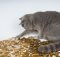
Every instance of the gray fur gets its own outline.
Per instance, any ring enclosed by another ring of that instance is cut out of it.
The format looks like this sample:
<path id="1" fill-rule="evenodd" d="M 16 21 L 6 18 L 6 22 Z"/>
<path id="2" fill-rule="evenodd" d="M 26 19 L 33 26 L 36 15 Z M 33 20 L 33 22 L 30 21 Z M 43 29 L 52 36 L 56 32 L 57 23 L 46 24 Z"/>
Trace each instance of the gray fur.
<path id="1" fill-rule="evenodd" d="M 39 35 L 39 38 L 46 38 L 46 36 L 48 40 L 59 40 L 60 38 L 60 13 L 59 12 L 51 11 L 48 11 L 44 12 L 37 12 L 32 14 L 28 14 L 24 15 L 21 19 L 20 17 L 21 21 L 21 24 L 23 28 L 25 28 L 26 31 L 24 33 L 27 31 L 32 31 L 30 32 L 35 31 L 37 31 Z M 23 35 L 22 34 L 22 36 L 23 36 Z"/>
<path id="2" fill-rule="evenodd" d="M 31 31 L 36 32 L 39 34 L 38 37 L 39 39 L 44 38 L 48 40 L 49 41 L 55 41 L 53 42 L 58 41 L 60 41 L 60 12 L 52 11 L 47 11 L 45 12 L 38 12 L 30 14 L 27 14 L 20 18 L 22 27 L 25 29 L 25 32 L 24 32 L 20 35 L 17 37 L 21 37 L 27 33 L 27 35 L 30 31 L 31 33 L 33 32 Z"/>

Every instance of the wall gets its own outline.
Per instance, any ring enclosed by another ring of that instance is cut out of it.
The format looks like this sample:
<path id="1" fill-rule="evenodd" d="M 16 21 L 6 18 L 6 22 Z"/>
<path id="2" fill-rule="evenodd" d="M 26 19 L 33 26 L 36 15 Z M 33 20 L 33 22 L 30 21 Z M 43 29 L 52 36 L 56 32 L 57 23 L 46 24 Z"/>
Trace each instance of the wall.
<path id="1" fill-rule="evenodd" d="M 60 0 L 0 0 L 0 40 L 3 40 L 9 38 L 7 37 L 11 38 L 9 37 L 14 37 L 20 33 L 24 30 L 20 25 L 19 27 L 20 20 L 19 22 L 19 18 L 25 14 L 30 13 L 36 12 L 39 11 L 48 11 L 46 10 L 53 11 L 60 11 Z"/>

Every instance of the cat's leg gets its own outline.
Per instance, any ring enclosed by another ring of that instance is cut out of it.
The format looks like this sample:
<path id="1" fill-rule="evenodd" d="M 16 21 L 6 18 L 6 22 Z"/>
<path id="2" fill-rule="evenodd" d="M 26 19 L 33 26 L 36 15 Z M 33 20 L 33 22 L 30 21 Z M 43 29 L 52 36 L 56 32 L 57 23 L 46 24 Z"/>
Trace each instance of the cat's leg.
<path id="1" fill-rule="evenodd" d="M 20 38 L 28 33 L 28 31 L 26 30 L 24 31 L 20 34 L 17 36 L 15 37 L 19 39 L 20 39 Z"/>
<path id="2" fill-rule="evenodd" d="M 20 39 L 22 36 L 32 33 L 37 33 L 37 31 L 35 30 L 26 30 L 24 31 L 20 34 L 17 36 L 16 37 Z"/>
<path id="3" fill-rule="evenodd" d="M 38 35 L 38 39 L 43 39 L 50 42 L 52 42 L 54 41 L 50 41 L 47 35 L 45 34 L 43 34 L 45 33 L 40 31 Z"/>

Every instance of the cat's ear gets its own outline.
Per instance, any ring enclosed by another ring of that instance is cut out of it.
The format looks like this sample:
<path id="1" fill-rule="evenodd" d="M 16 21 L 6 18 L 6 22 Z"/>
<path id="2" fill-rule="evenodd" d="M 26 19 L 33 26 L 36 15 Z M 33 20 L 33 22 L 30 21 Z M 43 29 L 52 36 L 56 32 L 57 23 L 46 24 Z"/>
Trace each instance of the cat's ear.
<path id="1" fill-rule="evenodd" d="M 22 21 L 22 18 L 19 18 L 20 21 Z M 18 24 L 21 25 L 21 22 Z"/>

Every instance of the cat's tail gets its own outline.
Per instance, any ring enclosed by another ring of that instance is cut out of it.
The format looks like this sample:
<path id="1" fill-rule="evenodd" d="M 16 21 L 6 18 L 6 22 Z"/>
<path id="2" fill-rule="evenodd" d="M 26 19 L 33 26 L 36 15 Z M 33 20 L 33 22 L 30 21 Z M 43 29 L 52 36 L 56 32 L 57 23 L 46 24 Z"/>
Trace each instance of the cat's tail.
<path id="1" fill-rule="evenodd" d="M 59 42 L 51 43 L 47 45 L 43 45 L 39 47 L 38 46 L 38 51 L 41 53 L 48 53 L 53 52 L 60 51 L 60 40 Z"/>

